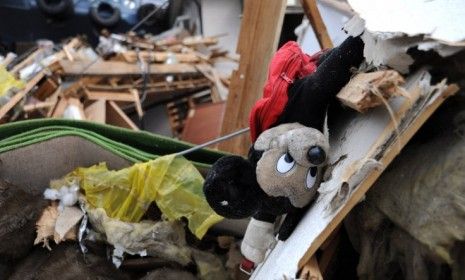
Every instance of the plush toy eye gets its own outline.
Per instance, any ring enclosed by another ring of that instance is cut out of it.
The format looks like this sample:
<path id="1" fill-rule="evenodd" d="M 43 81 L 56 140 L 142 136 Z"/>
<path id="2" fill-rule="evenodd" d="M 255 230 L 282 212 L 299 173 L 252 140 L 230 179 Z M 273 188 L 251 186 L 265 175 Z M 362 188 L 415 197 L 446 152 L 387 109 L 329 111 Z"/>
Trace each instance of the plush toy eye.
<path id="1" fill-rule="evenodd" d="M 306 187 L 309 189 L 311 189 L 314 185 L 316 181 L 317 173 L 317 168 L 315 167 L 311 167 L 308 172 L 307 174 L 306 181 Z"/>
<path id="2" fill-rule="evenodd" d="M 317 146 L 311 146 L 307 152 L 307 158 L 311 164 L 315 165 L 319 165 L 325 162 L 326 158 L 326 154 L 324 150 L 321 147 Z"/>
<path id="3" fill-rule="evenodd" d="M 278 172 L 283 174 L 288 172 L 294 167 L 295 163 L 295 162 L 292 156 L 288 153 L 286 153 L 279 158 L 276 168 Z"/>

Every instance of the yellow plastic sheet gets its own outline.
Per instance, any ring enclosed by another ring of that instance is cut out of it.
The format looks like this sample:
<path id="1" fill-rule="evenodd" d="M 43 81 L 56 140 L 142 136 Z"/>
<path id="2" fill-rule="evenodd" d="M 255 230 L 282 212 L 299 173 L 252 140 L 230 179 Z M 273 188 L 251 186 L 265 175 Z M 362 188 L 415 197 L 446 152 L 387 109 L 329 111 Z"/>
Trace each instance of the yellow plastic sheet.
<path id="1" fill-rule="evenodd" d="M 16 79 L 2 66 L 0 66 L 0 97 L 5 95 L 10 89 L 15 88 L 21 89 L 24 85 L 25 84 L 21 81 Z"/>
<path id="2" fill-rule="evenodd" d="M 203 178 L 196 168 L 185 158 L 169 155 L 144 163 L 138 163 L 130 167 L 115 171 L 109 170 L 104 162 L 88 168 L 79 168 L 67 175 L 66 180 L 78 179 L 81 187 L 84 191 L 87 200 L 94 208 L 103 208 L 109 217 L 128 222 L 139 222 L 150 204 L 153 200 L 168 220 L 176 220 L 182 217 L 187 217 L 189 228 L 200 240 L 212 225 L 220 221 L 222 217 L 218 215 L 211 209 L 206 201 L 202 190 Z"/>

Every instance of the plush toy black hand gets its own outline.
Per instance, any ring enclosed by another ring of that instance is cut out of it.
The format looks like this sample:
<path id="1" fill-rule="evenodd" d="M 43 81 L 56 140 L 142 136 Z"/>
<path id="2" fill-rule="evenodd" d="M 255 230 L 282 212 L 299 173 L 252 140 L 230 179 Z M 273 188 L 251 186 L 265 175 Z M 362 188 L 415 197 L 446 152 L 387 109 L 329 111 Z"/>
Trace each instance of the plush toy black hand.
<path id="1" fill-rule="evenodd" d="M 300 220 L 311 201 L 315 198 L 329 150 L 328 138 L 323 132 L 327 108 L 332 99 L 351 78 L 351 67 L 358 67 L 363 59 L 363 41 L 358 37 L 349 37 L 338 47 L 319 57 L 316 70 L 310 75 L 294 80 L 288 89 L 288 100 L 281 115 L 272 126 L 260 134 L 250 149 L 248 160 L 238 156 L 229 156 L 219 159 L 213 166 L 205 181 L 204 190 L 208 203 L 219 214 L 227 218 L 239 219 L 253 217 L 252 221 L 249 225 L 241 248 L 244 255 L 253 261 L 260 262 L 264 256 L 264 247 L 269 246 L 271 241 L 262 241 L 265 237 L 269 239 L 273 234 L 273 224 L 277 216 L 287 214 L 285 219 L 278 232 L 278 238 L 283 241 L 288 238 Z"/>

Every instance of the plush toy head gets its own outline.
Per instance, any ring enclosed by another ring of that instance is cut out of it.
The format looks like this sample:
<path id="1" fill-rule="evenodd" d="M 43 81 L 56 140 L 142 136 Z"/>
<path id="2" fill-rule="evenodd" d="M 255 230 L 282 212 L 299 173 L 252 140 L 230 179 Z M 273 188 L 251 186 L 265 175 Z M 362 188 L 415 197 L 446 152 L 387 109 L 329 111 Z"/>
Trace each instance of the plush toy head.
<path id="1" fill-rule="evenodd" d="M 284 124 L 267 130 L 260 135 L 253 146 L 254 150 L 259 151 L 263 154 L 257 163 L 256 171 L 258 183 L 267 195 L 275 197 L 287 197 L 292 205 L 296 207 L 301 208 L 308 204 L 314 196 L 322 177 L 322 167 L 326 162 L 326 156 L 330 147 L 327 138 L 319 131 L 313 128 L 306 127 L 298 123 Z"/>
<path id="2" fill-rule="evenodd" d="M 302 208 L 311 201 L 315 194 L 322 177 L 322 168 L 325 163 L 329 148 L 329 144 L 326 136 L 318 130 L 304 126 L 298 123 L 291 124 L 285 124 L 269 129 L 261 134 L 251 149 L 248 160 L 238 156 L 227 156 L 220 159 L 213 165 L 212 170 L 207 176 L 204 189 L 207 200 L 213 209 L 219 214 L 225 217 L 238 219 L 253 216 L 261 207 L 276 205 L 276 209 L 269 211 L 276 215 L 284 214 L 292 207 Z M 278 207 L 281 201 L 285 202 L 286 207 Z"/>

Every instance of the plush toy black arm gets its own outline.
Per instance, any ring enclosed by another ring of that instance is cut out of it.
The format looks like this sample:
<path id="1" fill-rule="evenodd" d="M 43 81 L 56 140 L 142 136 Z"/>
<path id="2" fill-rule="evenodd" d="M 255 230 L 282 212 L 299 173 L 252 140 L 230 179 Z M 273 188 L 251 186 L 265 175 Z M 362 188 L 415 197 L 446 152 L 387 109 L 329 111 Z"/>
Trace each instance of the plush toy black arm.
<path id="1" fill-rule="evenodd" d="M 287 214 L 279 230 L 278 235 L 278 239 L 282 241 L 283 241 L 287 240 L 294 230 L 308 209 L 308 207 L 303 207 L 305 208 L 299 208 L 294 211 Z"/>
<path id="2" fill-rule="evenodd" d="M 278 124 L 294 122 L 298 122 L 306 126 L 313 127 L 322 131 L 327 108 L 331 100 L 342 88 L 349 80 L 351 76 L 351 67 L 358 67 L 363 60 L 363 41 L 358 37 L 349 37 L 339 46 L 334 49 L 326 56 L 322 60 L 315 73 L 296 81 L 290 86 L 288 94 L 289 100 L 284 110 L 277 123 Z"/>
<path id="3" fill-rule="evenodd" d="M 257 183 L 255 170 L 255 166 L 249 161 L 239 156 L 225 156 L 215 162 L 206 178 L 203 189 L 207 201 L 215 212 L 227 218 L 238 219 L 246 218 L 251 216 L 259 210 L 261 203 L 267 196 Z"/>
<path id="4" fill-rule="evenodd" d="M 334 49 L 328 49 L 323 52 L 323 53 L 319 58 L 317 62 L 317 66 L 318 66 L 322 63 L 323 63 L 326 58 L 331 54 Z"/>
<path id="5" fill-rule="evenodd" d="M 253 215 L 253 218 L 257 220 L 265 222 L 274 223 L 276 220 L 277 215 L 273 215 L 269 213 L 261 211 L 258 211 L 257 213 Z"/>
<path id="6" fill-rule="evenodd" d="M 337 94 L 342 87 L 349 81 L 351 74 L 351 68 L 359 66 L 363 60 L 363 51 L 364 43 L 360 37 L 349 37 L 339 46 L 333 49 L 329 55 L 321 63 L 317 68 L 316 72 L 309 76 L 313 79 L 312 83 L 317 85 L 317 89 L 330 93 Z M 315 86 L 311 87 L 315 89 Z"/>

